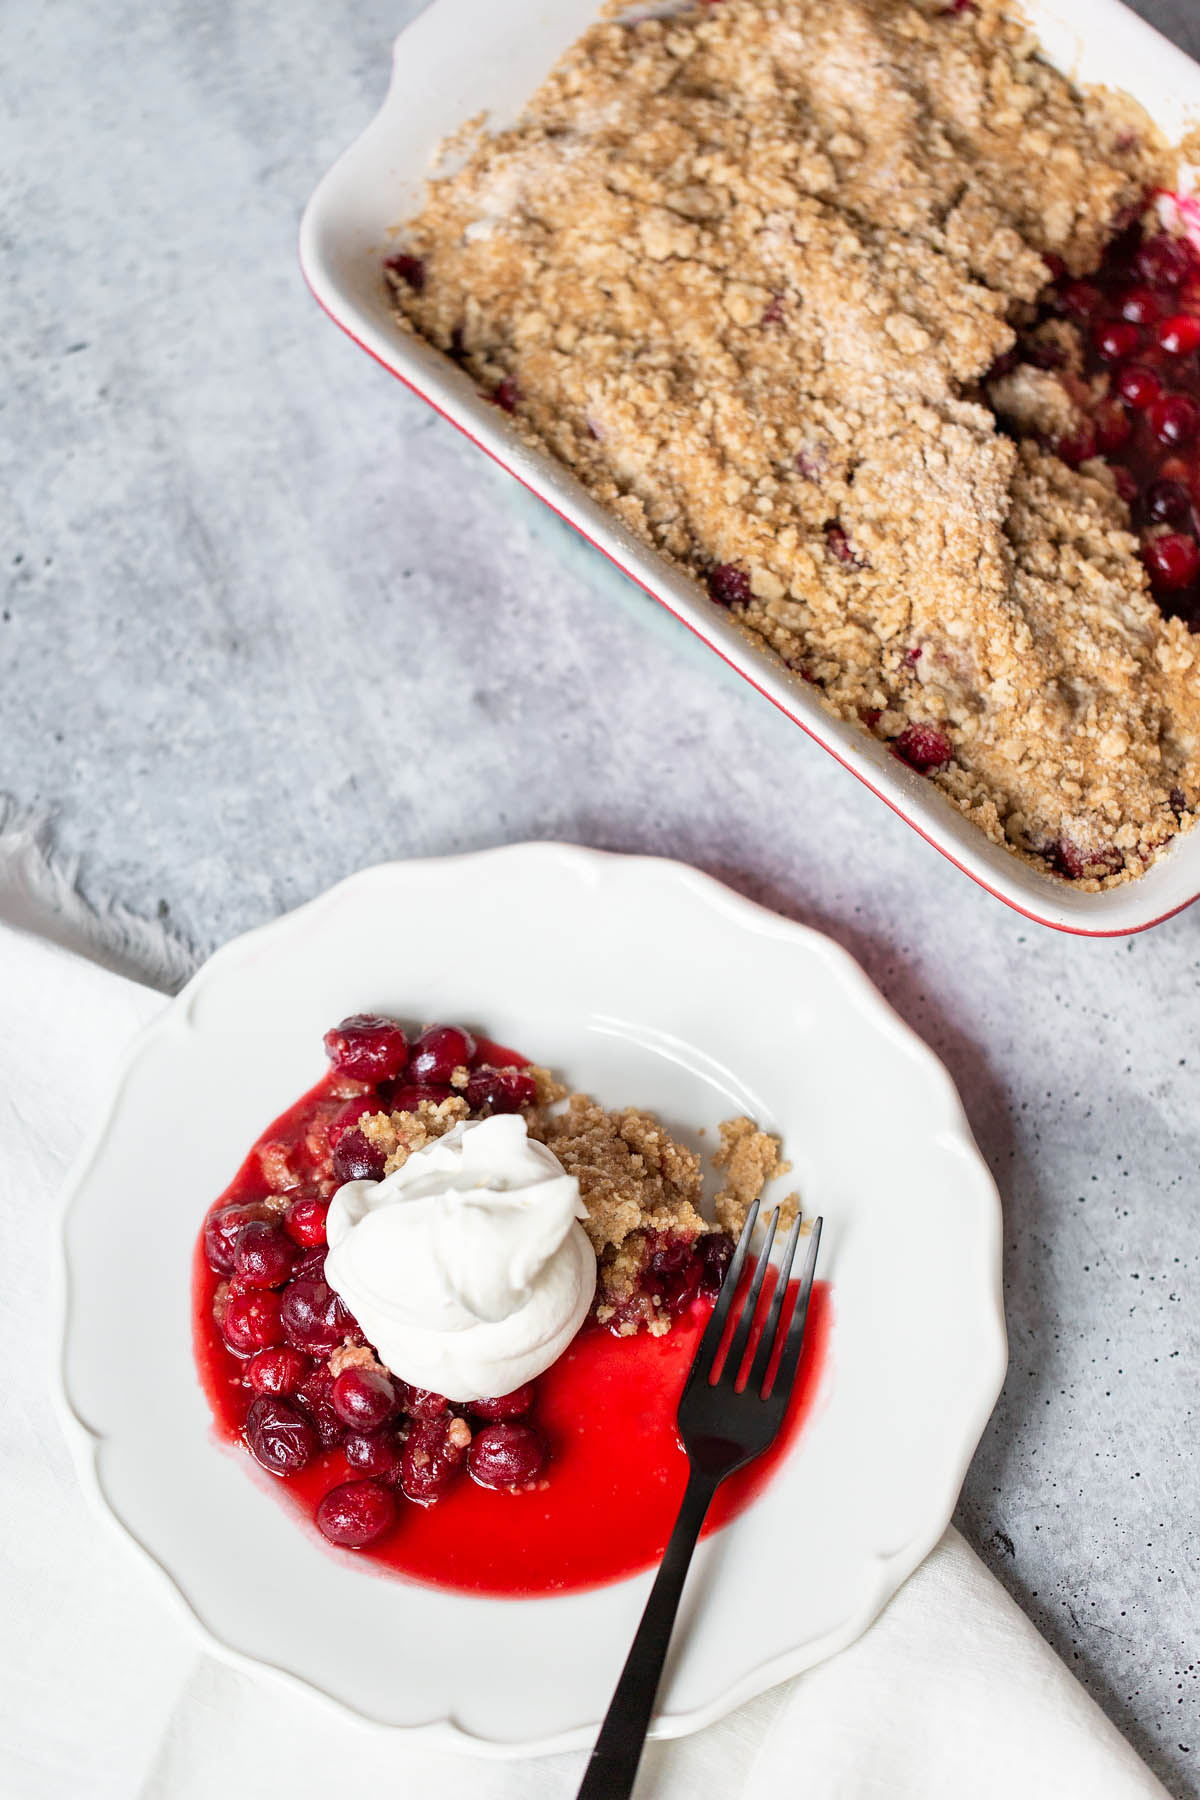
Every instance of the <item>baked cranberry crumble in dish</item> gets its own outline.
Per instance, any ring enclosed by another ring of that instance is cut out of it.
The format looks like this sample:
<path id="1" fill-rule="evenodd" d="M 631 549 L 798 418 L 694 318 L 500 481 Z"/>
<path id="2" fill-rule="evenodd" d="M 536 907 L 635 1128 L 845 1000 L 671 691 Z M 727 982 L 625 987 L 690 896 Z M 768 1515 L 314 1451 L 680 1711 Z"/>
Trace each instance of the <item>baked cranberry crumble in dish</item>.
<path id="1" fill-rule="evenodd" d="M 723 1173 L 711 1223 L 701 1214 L 702 1162 L 645 1110 L 606 1108 L 559 1085 L 546 1070 L 458 1026 L 436 1024 L 412 1035 L 391 1017 L 357 1014 L 325 1034 L 328 1074 L 265 1132 L 205 1220 L 195 1255 L 195 1339 L 198 1364 L 217 1421 L 313 1520 L 325 1539 L 422 1580 L 479 1591 L 528 1593 L 595 1584 L 646 1566 L 666 1543 L 685 1459 L 674 1435 L 675 1401 L 750 1204 L 786 1167 L 778 1140 L 745 1117 L 722 1122 L 713 1165 Z M 740 1511 L 787 1449 L 812 1395 L 829 1308 L 821 1293 L 788 1427 L 779 1444 L 724 1489 L 714 1525 Z M 780 1207 L 784 1224 L 797 1213 L 793 1195 Z"/>
<path id="2" fill-rule="evenodd" d="M 684 570 L 836 713 L 879 738 L 993 839 L 1040 869 L 1092 891 L 1136 877 L 1194 820 L 1200 792 L 1200 211 L 1191 191 L 1200 144 L 1172 151 L 1133 103 L 1109 91 L 1078 90 L 1046 63 L 1018 14 L 995 0 L 722 0 L 671 7 L 615 7 L 568 52 L 511 128 L 459 134 L 457 166 L 430 182 L 425 206 L 401 231 L 384 267 L 399 322 L 459 362 L 530 441 L 552 452 L 631 529 Z"/>

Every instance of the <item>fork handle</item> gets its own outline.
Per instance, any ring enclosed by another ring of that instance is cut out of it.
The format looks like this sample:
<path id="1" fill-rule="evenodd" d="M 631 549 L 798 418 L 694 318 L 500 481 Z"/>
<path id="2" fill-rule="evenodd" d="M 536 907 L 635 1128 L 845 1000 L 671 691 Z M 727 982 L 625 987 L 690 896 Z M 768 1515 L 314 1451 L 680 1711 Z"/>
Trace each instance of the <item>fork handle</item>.
<path id="1" fill-rule="evenodd" d="M 635 1780 L 687 1571 L 703 1522 L 719 1482 L 711 1474 L 691 1470 L 680 1510 L 638 1629 L 590 1759 L 576 1800 L 628 1800 Z"/>

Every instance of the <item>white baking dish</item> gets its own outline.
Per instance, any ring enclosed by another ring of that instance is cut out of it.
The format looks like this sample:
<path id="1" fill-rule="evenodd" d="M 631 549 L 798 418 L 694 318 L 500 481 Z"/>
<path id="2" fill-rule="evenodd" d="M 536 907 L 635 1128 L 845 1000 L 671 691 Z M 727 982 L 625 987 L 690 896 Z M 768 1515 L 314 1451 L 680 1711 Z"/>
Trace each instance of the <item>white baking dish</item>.
<path id="1" fill-rule="evenodd" d="M 463 371 L 393 322 L 380 266 L 400 224 L 418 208 L 437 144 L 466 120 L 484 112 L 492 124 L 511 121 L 557 59 L 597 15 L 597 0 L 434 0 L 396 42 L 392 84 L 381 112 L 317 187 L 304 215 L 300 244 L 302 270 L 318 302 L 345 331 L 581 533 L 858 777 L 959 868 L 1026 917 L 1082 935 L 1119 936 L 1157 924 L 1200 897 L 1200 830 L 1180 840 L 1143 878 L 1110 891 L 1089 894 L 1033 869 L 989 841 L 954 809 L 938 789 L 897 761 L 884 745 L 827 712 L 813 691 L 747 640 L 698 584 L 671 567 L 596 502 L 560 464 L 526 445 Z M 1071 76 L 1124 89 L 1140 102 L 1173 142 L 1200 119 L 1200 67 L 1116 0 L 1027 0 L 1026 9 L 1050 58 Z"/>

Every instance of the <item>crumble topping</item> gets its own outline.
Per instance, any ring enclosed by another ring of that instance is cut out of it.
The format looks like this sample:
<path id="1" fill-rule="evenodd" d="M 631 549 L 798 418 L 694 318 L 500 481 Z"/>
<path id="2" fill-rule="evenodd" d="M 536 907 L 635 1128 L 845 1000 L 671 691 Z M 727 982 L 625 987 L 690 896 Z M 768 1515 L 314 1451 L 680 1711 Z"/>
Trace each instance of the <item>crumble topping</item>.
<path id="1" fill-rule="evenodd" d="M 544 1140 L 570 1174 L 576 1176 L 589 1217 L 583 1224 L 598 1258 L 598 1320 L 615 1324 L 621 1333 L 633 1333 L 642 1322 L 656 1335 L 670 1329 L 671 1315 L 655 1306 L 655 1296 L 642 1292 L 642 1276 L 661 1236 L 689 1243 L 710 1229 L 699 1210 L 702 1186 L 701 1159 L 675 1141 L 652 1115 L 631 1107 L 610 1112 L 583 1094 L 572 1094 L 563 1113 L 544 1121 Z"/>
<path id="2" fill-rule="evenodd" d="M 513 128 L 476 140 L 458 169 L 437 179 L 387 269 L 400 321 L 457 358 L 530 440 L 551 451 L 637 534 L 694 576 L 836 713 L 884 739 L 994 840 L 1089 889 L 1136 876 L 1200 806 L 1200 695 L 1194 638 L 1153 604 L 1126 505 L 1100 462 L 1073 469 L 1052 453 L 1002 434 L 979 385 L 1008 350 L 1055 266 L 1084 273 L 1166 170 L 1165 150 L 1130 101 L 1076 89 L 1039 59 L 1030 31 L 997 0 L 724 0 L 592 28 L 559 64 Z M 1023 367 L 989 394 L 1016 429 L 1064 437 L 1074 417 L 1070 391 Z"/>
<path id="3" fill-rule="evenodd" d="M 329 1372 L 335 1379 L 344 1369 L 353 1367 L 380 1373 L 387 1375 L 385 1367 L 378 1359 L 369 1345 L 348 1342 L 333 1350 L 329 1355 L 327 1365 Z"/>
<path id="4" fill-rule="evenodd" d="M 357 1121 L 357 1127 L 369 1144 L 384 1152 L 385 1159 L 384 1173 L 389 1175 L 404 1165 L 410 1155 L 445 1134 L 469 1114 L 466 1100 L 457 1094 L 439 1102 L 421 1100 L 416 1110 L 365 1115 Z"/>
<path id="5" fill-rule="evenodd" d="M 791 1164 L 782 1158 L 780 1138 L 759 1129 L 755 1121 L 744 1115 L 719 1124 L 721 1146 L 712 1156 L 713 1167 L 726 1172 L 726 1185 L 714 1198 L 714 1214 L 718 1226 L 736 1239 L 740 1236 L 750 1207 L 770 1181 L 790 1170 Z M 779 1204 L 779 1228 L 790 1229 L 799 1212 L 799 1197 L 793 1192 Z"/>
<path id="6" fill-rule="evenodd" d="M 472 1437 L 472 1433 L 470 1425 L 466 1419 L 460 1416 L 455 1416 L 451 1419 L 446 1431 L 447 1442 L 459 1450 L 465 1450 L 470 1444 Z"/>

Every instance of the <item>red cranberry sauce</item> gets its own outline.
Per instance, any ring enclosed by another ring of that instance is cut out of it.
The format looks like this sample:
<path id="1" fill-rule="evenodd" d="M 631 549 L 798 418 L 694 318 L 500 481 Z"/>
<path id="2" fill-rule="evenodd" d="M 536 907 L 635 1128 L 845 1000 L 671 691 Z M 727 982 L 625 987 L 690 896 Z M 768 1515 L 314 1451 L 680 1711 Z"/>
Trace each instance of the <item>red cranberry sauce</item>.
<path id="1" fill-rule="evenodd" d="M 1200 253 L 1187 238 L 1145 230 L 1135 223 L 1113 239 L 1097 272 L 1080 281 L 1061 273 L 1045 293 L 1035 322 L 1011 357 L 1046 366 L 1055 356 L 1055 345 L 1035 332 L 1050 318 L 1074 322 L 1084 341 L 1085 368 L 1082 376 L 1062 376 L 1091 421 L 1076 437 L 1050 446 L 1072 464 L 1099 455 L 1114 468 L 1119 491 L 1128 502 L 1156 600 L 1165 614 L 1182 616 L 1192 630 L 1200 630 Z"/>
<path id="2" fill-rule="evenodd" d="M 395 1574 L 464 1591 L 517 1595 L 576 1589 L 620 1578 L 652 1563 L 666 1545 L 687 1467 L 673 1427 L 677 1399 L 727 1259 L 728 1239 L 716 1233 L 694 1245 L 662 1241 L 648 1273 L 676 1320 L 668 1336 L 620 1338 L 590 1321 L 551 1370 L 515 1393 L 460 1407 L 354 1360 L 364 1333 L 323 1279 L 326 1201 L 339 1180 L 336 1150 L 352 1137 L 366 1098 L 382 1109 L 405 1091 L 396 1042 L 376 1020 L 329 1033 L 332 1072 L 267 1129 L 206 1219 L 195 1248 L 192 1331 L 198 1368 L 220 1436 L 242 1445 L 275 1480 L 280 1495 L 335 1544 L 364 1555 Z M 747 1505 L 785 1454 L 814 1398 L 829 1324 L 828 1295 L 819 1291 L 787 1427 L 771 1451 L 725 1485 L 709 1520 L 713 1530 Z M 496 1043 L 426 1035 L 414 1041 L 428 1056 L 417 1075 L 441 1074 L 433 1058 L 471 1046 L 471 1073 L 482 1078 L 474 1110 L 480 1115 L 525 1103 L 525 1062 Z M 378 1085 L 368 1090 L 337 1063 L 362 1067 L 374 1056 Z"/>

